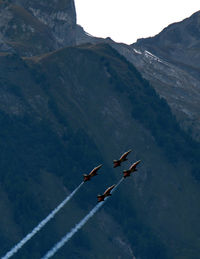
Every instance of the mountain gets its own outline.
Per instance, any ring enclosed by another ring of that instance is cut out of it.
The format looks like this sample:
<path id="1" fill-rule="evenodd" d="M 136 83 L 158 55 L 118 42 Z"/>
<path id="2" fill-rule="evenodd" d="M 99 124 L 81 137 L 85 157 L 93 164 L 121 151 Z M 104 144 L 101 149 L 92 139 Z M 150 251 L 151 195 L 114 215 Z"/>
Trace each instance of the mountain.
<path id="1" fill-rule="evenodd" d="M 74 1 L 70 0 L 59 1 L 57 0 L 50 2 L 47 0 L 36 1 L 22 0 L 0 0 L 0 33 L 1 37 L 0 46 L 0 50 L 5 52 L 8 51 L 17 52 L 19 55 L 26 56 L 38 55 L 68 45 L 74 45 L 76 41 L 76 15 Z"/>
<path id="2" fill-rule="evenodd" d="M 194 13 L 191 17 L 187 18 L 180 22 L 175 23 L 170 25 L 166 28 L 160 33 L 154 37 L 149 38 L 145 39 L 139 39 L 136 44 L 133 44 L 133 46 L 147 50 L 164 59 L 167 59 L 171 63 L 175 65 L 179 66 L 187 71 L 189 71 L 195 75 L 199 78 L 200 60 L 199 48 L 200 46 L 200 10 L 199 12 Z"/>
<path id="3" fill-rule="evenodd" d="M 200 59 L 198 47 L 200 43 L 199 36 L 200 30 L 199 24 L 200 10 L 190 17 L 180 22 L 176 23 L 170 25 L 157 35 L 146 39 L 140 39 L 135 43 L 131 45 L 111 43 L 111 45 L 115 48 L 131 62 L 151 84 L 160 96 L 166 100 L 181 126 L 185 131 L 198 141 L 200 141 L 200 120 L 199 116 L 200 108 L 199 104 L 200 100 L 200 92 L 199 83 L 200 85 L 199 69 Z"/>
<path id="4" fill-rule="evenodd" d="M 200 231 L 199 218 L 200 211 L 199 204 L 200 195 L 199 186 L 199 159 L 200 151 L 199 144 L 181 128 L 168 104 L 154 89 L 154 85 L 150 84 L 131 62 L 109 45 L 114 44 L 111 40 L 93 39 L 92 44 L 87 44 L 58 47 L 38 50 L 31 46 L 32 40 L 26 44 L 28 52 L 16 48 L 4 50 L 0 53 L 0 120 L 1 124 L 0 139 L 1 152 L 0 157 L 0 191 L 1 195 L 0 204 L 1 215 L 0 228 L 0 255 L 4 254 L 30 231 L 60 203 L 83 179 L 83 173 L 87 173 L 97 165 L 103 164 L 98 176 L 85 184 L 65 208 L 42 230 L 16 254 L 14 258 L 40 258 L 97 204 L 97 193 L 102 193 L 107 188 L 121 179 L 123 169 L 127 169 L 131 163 L 141 158 L 141 162 L 137 173 L 124 181 L 96 215 L 54 256 L 59 259 L 96 258 L 125 258 L 199 258 L 199 235 Z M 112 169 L 112 160 L 117 158 L 128 149 L 132 149 L 129 159 L 121 168 Z M 86 34 L 78 25 L 76 31 L 82 41 L 92 37 Z M 18 8 L 29 6 L 29 1 L 14 2 Z M 125 52 L 134 46 L 114 45 Z M 25 34 L 21 33 L 15 39 L 20 42 Z M 34 8 L 40 9 L 40 3 L 34 2 Z M 3 3 L 5 9 L 13 3 Z M 51 38 L 47 38 L 47 44 L 51 45 Z M 61 8 L 58 3 L 56 1 L 56 8 Z M 62 1 L 63 5 L 69 1 Z"/>

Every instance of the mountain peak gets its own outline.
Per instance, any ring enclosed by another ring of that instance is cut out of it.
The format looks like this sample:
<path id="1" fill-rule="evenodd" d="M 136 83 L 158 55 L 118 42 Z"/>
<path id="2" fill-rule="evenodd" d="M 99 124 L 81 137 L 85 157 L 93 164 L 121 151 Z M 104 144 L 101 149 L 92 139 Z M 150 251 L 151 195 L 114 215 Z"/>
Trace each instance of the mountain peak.
<path id="1" fill-rule="evenodd" d="M 2 40 L 0 47 L 0 51 L 4 51 L 10 48 L 12 49 L 21 55 L 28 56 L 36 55 L 69 45 L 75 45 L 76 14 L 74 2 L 73 0 L 66 0 L 60 1 L 56 0 L 52 1 L 43 0 L 41 1 L 37 0 L 33 1 L 27 0 L 15 0 L 11 1 L 0 1 L 0 32 Z"/>
<path id="2" fill-rule="evenodd" d="M 200 69 L 200 56 L 199 52 L 200 42 L 200 11 L 197 11 L 192 15 L 188 18 L 187 18 L 182 21 L 174 23 L 168 26 L 155 36 L 144 39 L 140 39 L 132 46 L 142 49 L 148 50 L 160 57 L 166 58 L 175 64 L 182 64 L 182 67 L 187 66 L 197 67 L 195 69 Z"/>

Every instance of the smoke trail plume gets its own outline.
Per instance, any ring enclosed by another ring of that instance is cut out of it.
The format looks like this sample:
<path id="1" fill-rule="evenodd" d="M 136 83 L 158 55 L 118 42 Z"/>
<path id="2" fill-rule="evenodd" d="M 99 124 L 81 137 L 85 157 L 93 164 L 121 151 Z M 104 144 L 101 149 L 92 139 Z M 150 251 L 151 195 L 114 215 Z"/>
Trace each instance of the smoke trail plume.
<path id="1" fill-rule="evenodd" d="M 84 226 L 87 222 L 103 205 L 108 198 L 109 197 L 107 197 L 104 202 L 98 203 L 83 219 L 73 228 L 50 250 L 49 250 L 45 256 L 40 259 L 47 259 L 51 257 L 61 248 L 65 245 L 78 230 Z M 114 189 L 113 189 L 111 193 L 113 193 L 117 188 L 123 180 L 125 178 L 122 178 L 116 185 Z"/>
<path id="2" fill-rule="evenodd" d="M 28 241 L 38 232 L 56 215 L 60 210 L 75 194 L 80 188 L 83 184 L 85 182 L 82 182 L 75 190 L 60 203 L 47 217 L 43 220 L 28 234 L 16 245 L 0 259 L 7 259 L 14 255 L 19 249 L 21 249 L 24 244 Z"/>

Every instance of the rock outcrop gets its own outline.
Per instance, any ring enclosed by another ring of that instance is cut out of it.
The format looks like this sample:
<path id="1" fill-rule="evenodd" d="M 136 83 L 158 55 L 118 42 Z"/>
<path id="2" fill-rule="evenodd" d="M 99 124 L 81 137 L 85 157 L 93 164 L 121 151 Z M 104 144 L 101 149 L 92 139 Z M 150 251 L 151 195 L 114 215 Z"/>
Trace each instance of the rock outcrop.
<path id="1" fill-rule="evenodd" d="M 41 1 L 17 0 L 11 1 L 0 1 L 0 34 L 1 38 L 0 47 L 0 51 L 4 51 L 15 52 L 22 56 L 28 56 L 39 55 L 59 48 L 64 46 L 75 45 L 76 39 L 76 14 L 73 0 L 55 1 L 51 1 L 43 0 Z"/>

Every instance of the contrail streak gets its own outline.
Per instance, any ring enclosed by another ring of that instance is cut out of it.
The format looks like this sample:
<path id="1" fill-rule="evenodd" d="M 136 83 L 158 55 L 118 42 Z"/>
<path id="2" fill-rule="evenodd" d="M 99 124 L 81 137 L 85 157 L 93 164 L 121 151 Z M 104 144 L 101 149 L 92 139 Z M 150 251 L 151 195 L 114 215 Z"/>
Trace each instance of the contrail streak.
<path id="1" fill-rule="evenodd" d="M 83 219 L 73 228 L 50 250 L 46 253 L 47 254 L 40 259 L 47 259 L 53 256 L 58 250 L 64 246 L 79 229 L 83 227 L 92 216 L 101 208 L 107 199 L 109 197 L 107 197 L 104 202 L 98 203 Z M 122 178 L 116 185 L 114 189 L 113 189 L 111 193 L 113 193 L 117 188 L 123 180 L 125 178 Z"/>
<path id="2" fill-rule="evenodd" d="M 23 245 L 27 242 L 39 231 L 52 219 L 67 202 L 71 199 L 84 183 L 83 181 L 75 190 L 60 203 L 47 217 L 43 220 L 28 234 L 16 245 L 0 259 L 7 259 L 14 255 L 18 250 L 22 248 Z"/>

